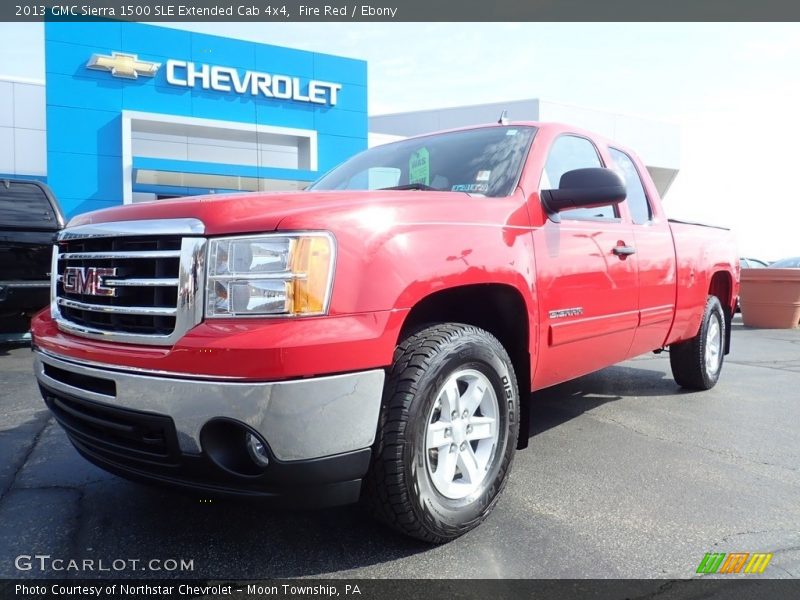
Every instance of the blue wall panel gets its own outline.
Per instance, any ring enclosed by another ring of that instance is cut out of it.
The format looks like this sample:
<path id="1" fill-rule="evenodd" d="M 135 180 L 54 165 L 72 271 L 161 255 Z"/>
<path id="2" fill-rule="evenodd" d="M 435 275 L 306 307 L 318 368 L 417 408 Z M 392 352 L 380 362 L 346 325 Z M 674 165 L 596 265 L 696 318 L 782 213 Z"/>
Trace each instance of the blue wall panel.
<path id="1" fill-rule="evenodd" d="M 193 34 L 191 38 L 191 55 L 189 59 L 199 63 L 236 67 L 240 69 L 255 69 L 255 44 L 246 41 L 207 35 Z"/>
<path id="2" fill-rule="evenodd" d="M 314 57 L 312 53 L 293 49 L 269 45 L 257 45 L 255 49 L 255 68 L 259 71 L 271 73 L 290 74 L 297 77 L 314 78 Z"/>
<path id="3" fill-rule="evenodd" d="M 135 51 L 141 54 L 148 54 L 187 59 L 191 52 L 191 42 L 192 34 L 187 31 L 164 27 L 142 26 L 136 23 L 121 23 L 121 32 L 120 47 L 114 48 L 118 51 Z"/>
<path id="4" fill-rule="evenodd" d="M 48 152 L 48 162 L 57 158 L 59 165 L 64 171 L 61 175 L 59 182 L 59 201 L 62 196 L 69 198 L 89 199 L 110 202 L 117 204 L 121 202 L 116 196 L 121 188 L 121 170 L 119 157 L 93 155 L 59 152 Z M 52 177 L 48 172 L 48 185 L 54 185 Z"/>
<path id="5" fill-rule="evenodd" d="M 271 99 L 259 98 L 256 103 L 256 115 L 257 123 L 265 125 L 271 125 L 283 127 L 297 128 L 313 130 L 315 127 L 315 114 L 319 109 L 309 105 L 301 105 L 294 103 L 287 105 L 287 103 Z"/>
<path id="6" fill-rule="evenodd" d="M 115 81 L 108 79 L 87 78 L 80 76 L 72 76 L 53 73 L 47 73 L 46 94 L 47 106 L 64 106 L 97 110 L 102 110 L 119 113 L 122 105 L 122 89 Z"/>
<path id="7" fill-rule="evenodd" d="M 46 70 L 48 74 L 54 73 L 85 78 L 92 78 L 106 82 L 109 78 L 108 73 L 94 70 L 86 69 L 86 63 L 92 53 L 110 54 L 117 47 L 106 47 L 92 44 L 91 51 L 87 57 L 87 47 L 82 44 L 71 43 L 48 40 L 45 49 Z"/>
<path id="8" fill-rule="evenodd" d="M 84 154 L 95 156 L 121 156 L 121 117 L 119 113 L 97 110 L 67 107 L 53 105 L 48 108 L 48 127 L 47 136 L 52 139 L 48 144 L 49 151 L 53 153 Z M 86 131 L 95 133 L 87 136 Z"/>
<path id="9" fill-rule="evenodd" d="M 318 134 L 319 154 L 319 169 L 320 173 L 328 170 L 361 151 L 367 148 L 367 138 L 361 138 L 323 134 Z"/>
<path id="10" fill-rule="evenodd" d="M 209 119 L 220 119 L 254 123 L 256 116 L 256 105 L 251 96 L 223 93 L 213 90 L 204 90 L 200 88 L 195 88 L 191 90 L 192 116 Z"/>
<path id="11" fill-rule="evenodd" d="M 62 41 L 74 43 L 90 44 L 94 46 L 114 48 L 121 51 L 120 46 L 122 42 L 121 36 L 122 24 L 118 22 L 91 22 L 69 21 L 60 22 L 56 21 L 47 21 L 45 30 L 46 42 L 53 41 Z"/>
<path id="12" fill-rule="evenodd" d="M 323 133 L 360 138 L 366 138 L 368 133 L 368 127 L 363 118 L 364 113 L 332 109 L 328 112 L 320 111 L 315 116 L 315 122 L 316 128 L 319 133 Z"/>
<path id="13" fill-rule="evenodd" d="M 126 110 L 314 130 L 318 132 L 318 164 L 322 172 L 367 147 L 367 64 L 363 61 L 137 23 L 45 23 L 48 169 L 48 183 L 52 186 L 68 215 L 122 203 L 123 190 L 121 152 L 121 113 Z M 336 107 L 229 92 L 174 86 L 166 83 L 166 60 L 173 59 L 236 68 L 240 74 L 252 70 L 300 78 L 302 91 L 306 94 L 309 78 L 342 84 Z M 140 59 L 163 63 L 155 78 L 141 77 L 135 80 L 114 77 L 106 71 L 86 69 L 91 54 L 110 55 L 113 51 L 137 54 Z M 314 179 L 320 172 L 280 169 L 258 172 L 259 176 L 304 180 Z M 184 164 L 188 172 L 219 171 L 219 165 Z M 187 194 L 201 191 L 187 188 Z"/>
<path id="14" fill-rule="evenodd" d="M 314 75 L 316 79 L 332 81 L 348 84 L 352 84 L 366 86 L 367 82 L 367 63 L 364 61 L 324 54 L 314 53 Z"/>
<path id="15" fill-rule="evenodd" d="M 160 81 L 147 81 L 142 79 L 131 82 L 122 89 L 123 104 L 126 109 L 145 112 L 160 113 L 165 112 L 165 107 L 169 107 L 168 113 L 181 116 L 192 116 L 192 92 L 190 88 L 172 86 Z M 158 90 L 154 93 L 153 86 Z"/>

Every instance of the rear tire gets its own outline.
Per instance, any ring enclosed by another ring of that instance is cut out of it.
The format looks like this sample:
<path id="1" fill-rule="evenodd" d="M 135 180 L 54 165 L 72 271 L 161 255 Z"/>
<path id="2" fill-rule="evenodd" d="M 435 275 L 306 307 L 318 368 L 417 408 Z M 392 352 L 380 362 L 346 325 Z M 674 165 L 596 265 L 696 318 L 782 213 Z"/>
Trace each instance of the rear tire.
<path id="1" fill-rule="evenodd" d="M 519 395 L 511 360 L 500 342 L 487 332 L 471 325 L 449 323 L 426 328 L 408 337 L 397 347 L 384 389 L 383 401 L 372 464 L 365 482 L 365 498 L 376 517 L 404 534 L 432 543 L 446 543 L 473 529 L 485 519 L 494 507 L 503 488 L 512 464 L 519 425 Z"/>
<path id="2" fill-rule="evenodd" d="M 670 346 L 670 363 L 673 376 L 676 382 L 682 387 L 697 390 L 707 390 L 713 388 L 719 379 L 724 359 L 724 348 L 726 336 L 726 319 L 719 299 L 715 296 L 708 296 L 699 333 L 693 338 Z"/>

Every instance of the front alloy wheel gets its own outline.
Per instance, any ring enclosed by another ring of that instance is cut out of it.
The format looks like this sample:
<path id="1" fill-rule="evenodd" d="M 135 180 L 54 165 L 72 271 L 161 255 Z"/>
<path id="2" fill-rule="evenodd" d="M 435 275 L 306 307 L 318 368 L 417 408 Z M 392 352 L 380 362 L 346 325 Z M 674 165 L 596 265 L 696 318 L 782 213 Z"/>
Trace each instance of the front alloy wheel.
<path id="1" fill-rule="evenodd" d="M 433 484 L 437 491 L 447 498 L 460 499 L 468 496 L 477 490 L 483 482 L 497 446 L 498 436 L 497 418 L 498 412 L 497 396 L 491 383 L 482 372 L 472 369 L 462 369 L 453 374 L 446 382 L 433 404 L 426 432 L 427 450 L 426 465 Z"/>
<path id="2" fill-rule="evenodd" d="M 448 323 L 429 327 L 405 339 L 398 347 L 385 384 L 382 408 L 371 467 L 365 482 L 365 498 L 379 518 L 405 534 L 433 543 L 443 543 L 456 538 L 480 524 L 492 510 L 507 479 L 516 446 L 519 424 L 519 395 L 511 360 L 500 342 L 486 331 L 470 325 Z"/>

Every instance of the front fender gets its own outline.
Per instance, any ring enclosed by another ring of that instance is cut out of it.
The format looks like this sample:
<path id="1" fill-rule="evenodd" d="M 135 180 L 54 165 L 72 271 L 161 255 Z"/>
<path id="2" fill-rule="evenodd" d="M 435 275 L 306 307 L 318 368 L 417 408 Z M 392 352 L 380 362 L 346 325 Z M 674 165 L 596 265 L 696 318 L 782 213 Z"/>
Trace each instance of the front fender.
<path id="1" fill-rule="evenodd" d="M 510 285 L 518 290 L 531 311 L 535 303 L 535 271 L 531 231 L 524 199 L 520 193 L 508 198 L 477 198 L 466 195 L 458 196 L 455 203 L 450 196 L 440 202 L 379 204 L 355 207 L 351 210 L 334 209 L 324 214 L 293 215 L 280 223 L 280 230 L 326 229 L 333 233 L 337 242 L 337 261 L 330 308 L 331 315 L 391 310 L 409 309 L 428 295 L 448 288 L 485 283 Z"/>
<path id="2" fill-rule="evenodd" d="M 294 216 L 281 222 L 280 230 L 325 229 L 333 233 L 337 241 L 337 262 L 330 306 L 331 315 L 359 314 L 384 311 L 409 315 L 419 303 L 436 293 L 460 287 L 487 284 L 507 286 L 518 292 L 524 303 L 526 314 L 519 316 L 519 322 L 529 325 L 528 350 L 530 356 L 536 356 L 538 339 L 538 311 L 532 231 L 524 195 L 520 191 L 510 198 L 479 198 L 451 195 L 436 202 L 358 207 L 349 211 L 332 210 L 323 215 Z M 488 305 L 470 308 L 492 310 Z"/>

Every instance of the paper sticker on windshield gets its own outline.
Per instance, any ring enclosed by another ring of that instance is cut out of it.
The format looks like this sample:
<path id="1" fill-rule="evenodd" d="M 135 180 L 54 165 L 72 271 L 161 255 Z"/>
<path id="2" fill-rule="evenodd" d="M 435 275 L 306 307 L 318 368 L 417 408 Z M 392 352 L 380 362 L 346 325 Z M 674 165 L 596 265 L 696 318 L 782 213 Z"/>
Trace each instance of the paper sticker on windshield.
<path id="1" fill-rule="evenodd" d="M 490 170 L 479 170 L 476 176 L 476 181 L 479 182 L 488 182 L 490 178 L 491 172 Z"/>
<path id="2" fill-rule="evenodd" d="M 409 184 L 419 184 L 430 185 L 430 168 L 429 153 L 427 149 L 423 147 L 412 154 L 409 160 L 409 174 L 408 178 Z"/>
<path id="3" fill-rule="evenodd" d="M 487 192 L 489 188 L 488 184 L 484 183 L 472 183 L 468 184 L 459 184 L 451 186 L 451 191 L 474 193 L 483 193 Z"/>
<path id="4" fill-rule="evenodd" d="M 519 130 L 515 129 L 509 129 L 506 131 L 506 135 L 508 136 L 512 136 L 517 134 Z"/>

